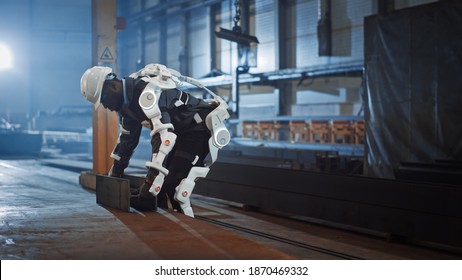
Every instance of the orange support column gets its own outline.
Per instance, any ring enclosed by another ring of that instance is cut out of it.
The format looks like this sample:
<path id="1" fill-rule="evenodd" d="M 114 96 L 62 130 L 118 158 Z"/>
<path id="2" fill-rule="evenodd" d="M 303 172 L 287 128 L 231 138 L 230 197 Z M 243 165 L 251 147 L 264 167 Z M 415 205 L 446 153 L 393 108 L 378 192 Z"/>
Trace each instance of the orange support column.
<path id="1" fill-rule="evenodd" d="M 108 174 L 113 162 L 113 160 L 110 156 L 117 141 L 118 135 L 118 129 L 117 114 L 113 112 L 108 111 L 101 107 L 93 113 L 93 173 L 98 174 Z"/>
<path id="2" fill-rule="evenodd" d="M 107 66 L 112 68 L 114 72 L 117 72 L 116 55 L 116 36 L 117 32 L 116 27 L 116 0 L 92 0 L 92 16 L 93 22 L 92 26 L 93 58 L 94 65 Z M 108 111 L 101 106 L 93 115 L 93 172 L 96 174 L 107 174 L 112 165 L 112 160 L 110 156 L 117 140 L 118 130 L 117 113 Z"/>
<path id="3" fill-rule="evenodd" d="M 118 133 L 118 126 L 117 113 L 108 111 L 101 106 L 93 114 L 93 168 L 92 172 L 85 172 L 80 175 L 80 184 L 91 189 L 96 189 L 96 174 L 107 174 L 111 167 L 113 162 L 110 156 L 117 141 Z M 116 0 L 92 0 L 92 61 L 93 65 L 106 66 L 111 67 L 115 73 L 117 73 L 116 52 Z"/>

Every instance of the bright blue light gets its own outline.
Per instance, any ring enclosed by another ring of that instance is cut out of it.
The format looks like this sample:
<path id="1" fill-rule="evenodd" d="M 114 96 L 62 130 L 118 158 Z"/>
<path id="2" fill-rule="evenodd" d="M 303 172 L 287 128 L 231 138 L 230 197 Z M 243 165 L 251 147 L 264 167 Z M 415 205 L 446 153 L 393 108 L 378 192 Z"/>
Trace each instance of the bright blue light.
<path id="1" fill-rule="evenodd" d="M 1 42 L 0 43 L 0 71 L 3 70 L 5 70 L 13 68 L 13 61 L 14 59 L 13 54 L 10 49 L 7 45 Z"/>

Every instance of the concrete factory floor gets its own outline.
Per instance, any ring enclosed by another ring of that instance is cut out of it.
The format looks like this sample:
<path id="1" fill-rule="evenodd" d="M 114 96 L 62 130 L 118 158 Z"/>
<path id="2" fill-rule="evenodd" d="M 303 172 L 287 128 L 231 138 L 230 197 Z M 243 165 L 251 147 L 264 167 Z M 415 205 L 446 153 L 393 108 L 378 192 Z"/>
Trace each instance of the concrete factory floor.
<path id="1" fill-rule="evenodd" d="M 203 221 L 172 212 L 163 211 L 155 212 L 125 212 L 100 206 L 96 202 L 94 193 L 84 189 L 78 184 L 78 173 L 41 165 L 34 160 L 22 160 L 16 161 L 0 160 L 0 235 L 1 241 L 0 259 L 52 259 L 57 260 L 104 259 L 109 260 L 120 259 L 124 260 L 139 259 L 294 259 L 290 256 L 252 241 Z"/>
<path id="2" fill-rule="evenodd" d="M 351 259 L 386 260 L 462 260 L 461 254 L 410 244 L 388 241 L 384 236 L 344 230 L 303 220 L 260 212 L 247 211 L 240 206 L 206 197 L 195 195 L 192 201 L 196 219 L 191 218 L 171 211 L 139 212 L 132 208 L 131 213 L 98 205 L 94 191 L 83 188 L 79 183 L 79 172 L 91 169 L 91 162 L 67 158 L 53 159 L 0 159 L 0 260 L 7 260 L 209 260 L 328 260 Z M 133 166 L 127 171 L 141 175 L 145 170 L 140 162 L 140 168 Z"/>

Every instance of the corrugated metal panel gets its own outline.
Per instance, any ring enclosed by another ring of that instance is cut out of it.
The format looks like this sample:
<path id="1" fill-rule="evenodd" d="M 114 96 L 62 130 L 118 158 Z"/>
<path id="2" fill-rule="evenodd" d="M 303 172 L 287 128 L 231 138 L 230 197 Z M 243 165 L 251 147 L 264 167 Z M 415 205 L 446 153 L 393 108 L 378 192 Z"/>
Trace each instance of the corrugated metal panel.
<path id="1" fill-rule="evenodd" d="M 232 51 L 235 47 L 235 43 L 221 39 L 217 39 L 218 41 L 217 48 L 217 52 L 220 52 L 220 57 L 218 67 L 222 71 L 230 73 L 234 72 L 236 66 L 237 56 L 235 55 L 236 51 Z M 235 14 L 235 9 L 233 5 L 233 1 L 227 0 L 222 2 L 221 6 L 220 15 L 220 22 L 218 23 L 219 27 L 231 30 L 233 25 L 233 19 L 232 19 Z"/>
<path id="2" fill-rule="evenodd" d="M 225 72 L 232 73 L 235 71 L 235 66 L 237 59 L 237 55 L 236 51 L 232 51 L 231 47 L 226 49 L 227 50 L 222 50 L 221 69 L 221 70 Z M 231 42 L 227 42 L 224 44 L 228 45 L 231 45 Z M 224 43 L 223 41 L 222 44 Z"/>
<path id="3" fill-rule="evenodd" d="M 141 33 L 138 25 L 132 25 L 127 27 L 127 30 L 120 34 L 120 37 L 118 34 L 118 40 L 119 48 L 124 48 L 119 52 L 118 63 L 123 66 L 118 68 L 119 74 L 124 76 L 137 71 L 137 67 L 141 67 L 137 64 L 142 60 L 141 53 Z"/>
<path id="4" fill-rule="evenodd" d="M 154 63 L 158 63 L 160 58 L 160 48 L 159 35 L 158 28 L 148 28 L 150 29 L 146 29 L 145 40 L 145 44 L 144 48 L 145 54 L 144 60 L 145 64 Z"/>
<path id="5" fill-rule="evenodd" d="M 262 14 L 270 12 L 273 12 L 274 8 L 274 1 L 277 1 L 275 0 L 257 0 L 259 1 L 255 1 L 255 6 L 256 12 L 255 12 L 258 16 L 258 14 Z"/>
<path id="6" fill-rule="evenodd" d="M 138 13 L 142 11 L 142 0 L 133 0 L 127 5 L 125 5 L 127 9 L 126 13 L 128 14 L 126 15 L 132 15 L 136 13 Z"/>
<path id="7" fill-rule="evenodd" d="M 286 44 L 285 53 L 279 56 L 287 60 L 286 67 L 310 67 L 362 61 L 363 57 L 363 27 L 362 22 L 364 16 L 372 14 L 376 8 L 376 4 L 370 1 L 354 0 L 349 1 L 337 0 L 332 0 L 333 48 L 333 57 L 318 57 L 316 29 L 318 18 L 318 0 L 288 0 L 283 7 L 285 10 L 281 19 L 285 21 L 286 29 L 280 31 Z M 187 21 L 189 39 L 188 46 L 191 75 L 200 76 L 206 74 L 210 71 L 210 46 L 211 40 L 217 40 L 214 36 L 210 37 L 210 28 L 215 29 L 219 27 L 231 29 L 233 25 L 232 19 L 235 14 L 234 0 L 226 0 L 221 3 L 221 11 L 217 17 L 219 21 L 215 27 L 209 27 L 209 7 L 202 7 L 188 11 L 192 17 Z M 275 33 L 277 23 L 274 21 L 276 0 L 260 0 L 251 2 L 250 28 L 249 33 L 258 37 L 260 43 L 258 47 L 258 68 L 251 69 L 252 72 L 263 72 L 276 70 Z M 167 17 L 167 61 L 169 65 L 179 65 L 178 58 L 184 46 L 181 29 L 181 21 Z M 233 72 L 236 67 L 236 44 L 218 38 L 217 50 L 219 57 L 217 67 L 226 72 Z M 141 11 L 141 1 L 131 1 L 127 8 L 130 14 Z M 150 51 L 155 46 L 151 45 L 147 47 L 146 60 L 154 60 L 159 58 Z M 150 0 L 145 3 L 147 8 L 163 2 L 156 0 Z M 149 41 L 154 38 L 152 33 L 145 38 Z M 432 1 L 413 1 L 417 2 L 428 2 Z M 151 27 L 145 32 L 151 32 Z"/>
<path id="8" fill-rule="evenodd" d="M 317 5 L 318 0 L 311 0 L 307 1 L 306 0 L 302 1 L 297 1 L 296 8 L 296 28 L 297 36 L 303 36 L 307 35 L 316 34 L 317 29 L 316 25 L 318 20 L 318 3 Z"/>
<path id="9" fill-rule="evenodd" d="M 254 72 L 264 72 L 276 70 L 275 67 L 275 54 L 274 43 L 269 43 L 265 44 L 259 44 L 258 47 L 258 67 L 254 68 L 252 68 Z"/>
<path id="10" fill-rule="evenodd" d="M 367 16 L 377 13 L 376 8 L 374 4 L 375 1 L 359 1 L 361 0 L 353 2 L 349 2 L 346 8 L 346 12 L 347 16 L 350 20 L 352 26 L 363 25 L 364 17 Z"/>
<path id="11" fill-rule="evenodd" d="M 293 46 L 289 45 L 286 49 L 293 51 L 296 55 L 296 63 L 293 67 L 303 67 L 315 65 L 318 51 L 317 36 L 317 28 L 318 14 L 317 16 L 318 7 L 317 0 L 312 0 L 308 1 L 304 1 L 297 1 L 295 9 L 295 21 L 296 39 L 297 43 Z"/>
<path id="12" fill-rule="evenodd" d="M 188 44 L 189 48 L 190 68 L 190 75 L 194 77 L 200 77 L 210 73 L 210 63 L 211 65 L 210 56 L 210 38 L 209 11 L 209 7 L 194 9 L 190 14 L 190 21 L 188 25 L 189 40 Z"/>
<path id="13" fill-rule="evenodd" d="M 317 34 L 312 34 L 310 35 L 297 37 L 297 46 L 295 50 L 296 52 L 296 67 L 303 67 L 312 66 L 318 64 L 320 59 L 317 54 L 318 53 Z"/>
<path id="14" fill-rule="evenodd" d="M 258 56 L 257 61 L 258 67 L 252 71 L 259 72 L 271 71 L 275 70 L 276 64 L 275 57 L 275 28 L 276 24 L 274 21 L 275 16 L 274 11 L 274 0 L 264 0 L 260 1 L 255 1 L 255 36 L 259 39 L 258 52 Z"/>
<path id="15" fill-rule="evenodd" d="M 274 11 L 268 11 L 270 12 L 260 13 L 259 12 L 256 16 L 256 22 L 255 26 L 256 30 L 256 35 L 261 45 L 262 44 L 269 44 L 274 43 L 275 37 L 275 27 L 276 23 L 274 22 L 274 18 L 275 16 Z M 257 11 L 258 12 L 258 8 Z"/>
<path id="16" fill-rule="evenodd" d="M 354 26 L 351 33 L 351 37 L 352 39 L 353 45 L 351 53 L 351 61 L 354 61 L 363 60 L 364 52 L 364 29 L 363 25 L 359 26 Z"/>
<path id="17" fill-rule="evenodd" d="M 233 5 L 234 1 L 228 0 L 226 0 L 221 3 L 220 19 L 221 17 L 220 26 L 231 30 L 233 22 L 232 19 L 235 14 L 235 9 Z"/>
<path id="18" fill-rule="evenodd" d="M 276 71 L 276 60 L 278 56 L 286 60 L 283 67 L 290 68 L 334 67 L 338 65 L 361 64 L 363 59 L 363 17 L 372 13 L 376 8 L 375 2 L 356 0 L 346 1 L 332 0 L 333 47 L 334 55 L 319 57 L 318 52 L 317 24 L 318 20 L 318 0 L 287 0 L 282 7 L 280 20 L 284 20 L 285 29 L 279 31 L 285 46 L 285 52 L 281 54 L 276 54 L 276 46 L 279 42 L 275 33 L 278 26 L 275 8 L 279 0 L 255 0 L 250 2 L 250 12 L 249 33 L 258 37 L 260 43 L 258 47 L 258 68 L 250 68 L 253 73 Z M 187 51 L 189 73 L 184 73 L 194 77 L 201 77 L 210 73 L 211 53 L 211 45 L 216 39 L 217 63 L 217 68 L 227 73 L 234 73 L 237 65 L 237 44 L 229 41 L 210 36 L 210 29 L 216 30 L 220 27 L 232 30 L 235 13 L 234 0 L 226 0 L 221 3 L 221 9 L 216 17 L 217 21 L 216 26 L 210 26 L 209 5 L 184 11 L 178 12 L 168 11 L 169 15 L 156 25 L 166 24 L 166 55 L 165 62 L 170 67 L 180 70 L 180 66 L 179 56 L 183 51 Z M 153 32 L 158 28 L 150 27 L 146 29 L 147 34 L 146 63 L 152 62 L 159 59 L 159 39 Z M 131 57 L 127 59 L 127 64 L 132 65 L 139 59 L 140 50 L 127 50 Z M 141 43 L 138 37 L 134 42 L 128 42 L 127 48 L 142 49 L 135 44 Z M 146 5 L 150 5 L 154 0 L 149 0 Z M 183 17 L 188 18 L 186 23 Z"/>
<path id="19" fill-rule="evenodd" d="M 145 4 L 146 8 L 149 8 L 154 7 L 159 4 L 160 4 L 161 1 L 159 0 L 145 0 L 146 3 Z M 130 2 L 131 4 L 131 1 Z"/>
<path id="20" fill-rule="evenodd" d="M 371 2 L 358 0 L 352 1 L 332 0 L 332 46 L 333 56 L 329 57 L 318 57 L 318 51 L 317 30 L 316 30 L 318 19 L 318 0 L 301 0 L 296 2 L 295 10 L 296 46 L 292 45 L 292 41 L 289 40 L 286 49 L 290 59 L 295 52 L 296 56 L 296 63 L 295 67 L 306 67 L 336 64 L 363 61 L 363 27 L 362 23 L 364 16 L 371 14 L 373 9 Z M 293 27 L 293 22 L 289 18 L 288 23 L 288 29 Z M 295 12 L 289 10 L 289 15 Z M 291 30 L 287 33 L 292 35 Z"/>
<path id="21" fill-rule="evenodd" d="M 342 1 L 334 1 L 332 7 L 332 14 L 333 22 L 332 20 L 333 34 L 333 56 L 341 56 L 336 59 L 340 62 L 363 60 L 363 17 L 372 14 L 373 7 L 372 2 L 362 1 L 352 1 L 348 2 Z"/>
<path id="22" fill-rule="evenodd" d="M 168 67 L 178 70 L 180 70 L 180 65 L 179 56 L 184 47 L 184 41 L 181 37 L 183 33 L 182 30 L 182 26 L 183 20 L 178 16 L 175 17 L 169 17 L 167 21 L 167 58 L 166 60 Z"/>

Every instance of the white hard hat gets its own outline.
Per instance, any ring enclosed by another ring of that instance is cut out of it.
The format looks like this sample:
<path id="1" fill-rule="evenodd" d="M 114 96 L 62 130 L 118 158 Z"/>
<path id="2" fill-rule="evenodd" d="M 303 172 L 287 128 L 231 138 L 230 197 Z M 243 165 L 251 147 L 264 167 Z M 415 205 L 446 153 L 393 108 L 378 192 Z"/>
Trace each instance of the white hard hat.
<path id="1" fill-rule="evenodd" d="M 89 101 L 94 104 L 94 108 L 97 109 L 100 104 L 101 95 L 102 89 L 104 82 L 107 78 L 108 74 L 112 74 L 112 70 L 110 67 L 98 66 L 94 66 L 94 67 L 87 69 L 83 75 L 82 75 L 80 83 L 82 95 Z"/>

